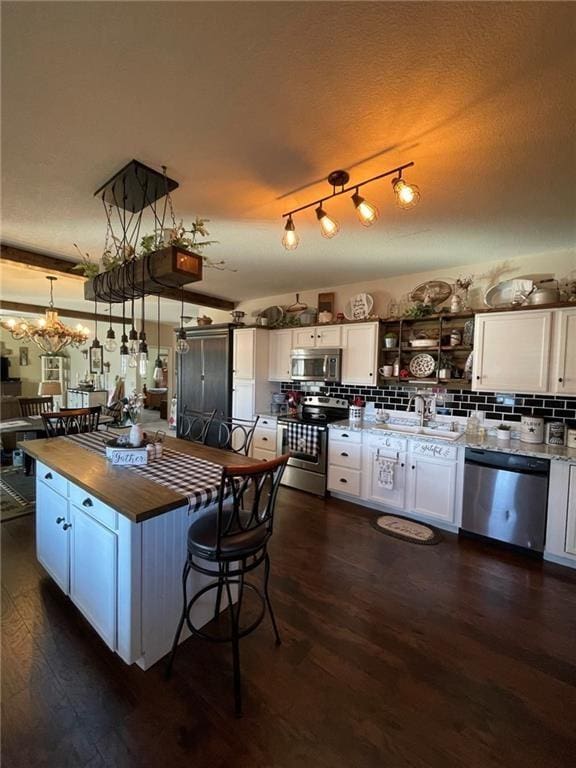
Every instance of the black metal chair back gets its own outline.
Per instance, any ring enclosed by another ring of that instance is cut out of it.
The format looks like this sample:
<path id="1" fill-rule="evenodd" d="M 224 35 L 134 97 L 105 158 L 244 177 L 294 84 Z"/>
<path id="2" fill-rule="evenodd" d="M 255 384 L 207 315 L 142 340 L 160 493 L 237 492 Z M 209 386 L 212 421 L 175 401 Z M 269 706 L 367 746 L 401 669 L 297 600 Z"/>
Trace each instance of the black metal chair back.
<path id="1" fill-rule="evenodd" d="M 199 411 L 185 406 L 180 417 L 179 433 L 179 437 L 198 443 L 205 444 L 207 439 L 209 430 L 215 415 L 217 409 L 207 412 Z"/>
<path id="2" fill-rule="evenodd" d="M 36 416 L 53 411 L 54 409 L 53 396 L 37 396 L 39 397 L 19 398 L 19 405 L 22 418 L 23 417 Z"/>
<path id="3" fill-rule="evenodd" d="M 89 407 L 84 409 L 75 409 L 50 413 L 42 413 L 41 415 L 45 431 L 48 437 L 56 437 L 71 434 L 76 434 L 94 431 L 93 427 L 94 421 Z M 99 414 L 95 414 L 97 425 Z"/>
<path id="4" fill-rule="evenodd" d="M 248 456 L 250 449 L 255 429 L 259 420 L 259 416 L 254 420 L 236 418 L 220 419 L 215 422 L 217 429 L 217 447 L 233 451 L 235 453 Z"/>

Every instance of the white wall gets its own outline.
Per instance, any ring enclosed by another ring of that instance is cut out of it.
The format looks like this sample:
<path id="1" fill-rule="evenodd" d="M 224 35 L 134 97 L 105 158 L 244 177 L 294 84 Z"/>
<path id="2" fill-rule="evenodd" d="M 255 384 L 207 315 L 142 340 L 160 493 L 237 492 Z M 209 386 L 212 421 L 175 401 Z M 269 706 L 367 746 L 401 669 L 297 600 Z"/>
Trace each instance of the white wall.
<path id="1" fill-rule="evenodd" d="M 475 281 L 468 297 L 473 308 L 483 307 L 483 296 L 488 287 L 501 281 L 515 277 L 526 277 L 534 279 L 544 279 L 550 277 L 563 278 L 572 272 L 572 278 L 576 280 L 576 251 L 562 251 L 561 252 L 522 256 L 505 262 L 497 261 L 470 264 L 454 269 L 432 269 L 425 272 L 337 286 L 331 285 L 327 274 L 326 286 L 322 289 L 304 290 L 300 292 L 300 301 L 307 303 L 309 307 L 317 307 L 318 292 L 335 292 L 335 312 L 341 312 L 349 298 L 363 291 L 371 294 L 374 300 L 374 312 L 381 317 L 387 317 L 391 300 L 401 301 L 401 309 L 409 305 L 408 294 L 418 285 L 431 279 L 437 279 L 453 282 L 459 277 L 474 275 Z M 249 321 L 262 310 L 273 305 L 288 306 L 296 300 L 293 293 L 272 296 L 240 303 L 237 308 L 246 312 Z M 291 258 L 287 252 L 284 258 Z"/>

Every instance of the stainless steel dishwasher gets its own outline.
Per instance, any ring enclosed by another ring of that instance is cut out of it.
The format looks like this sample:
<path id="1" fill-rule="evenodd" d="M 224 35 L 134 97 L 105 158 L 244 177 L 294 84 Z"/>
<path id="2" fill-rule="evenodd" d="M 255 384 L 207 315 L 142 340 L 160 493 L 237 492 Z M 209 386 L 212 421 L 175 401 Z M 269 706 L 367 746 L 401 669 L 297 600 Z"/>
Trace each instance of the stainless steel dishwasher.
<path id="1" fill-rule="evenodd" d="M 538 552 L 544 552 L 546 525 L 549 468 L 550 460 L 499 452 L 468 448 L 465 453 L 465 466 L 462 523 L 461 530 L 512 544 Z"/>

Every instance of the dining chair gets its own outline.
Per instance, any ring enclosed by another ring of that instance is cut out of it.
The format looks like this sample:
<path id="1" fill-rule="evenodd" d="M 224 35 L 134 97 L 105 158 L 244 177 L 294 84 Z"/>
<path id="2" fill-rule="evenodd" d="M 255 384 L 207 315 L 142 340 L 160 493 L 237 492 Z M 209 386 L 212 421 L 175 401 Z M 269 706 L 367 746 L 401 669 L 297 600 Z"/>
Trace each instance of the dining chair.
<path id="1" fill-rule="evenodd" d="M 268 608 L 277 646 L 281 642 L 269 595 L 270 558 L 267 547 L 273 532 L 274 513 L 279 484 L 290 454 L 286 454 L 268 461 L 246 466 L 225 466 L 222 471 L 216 509 L 202 515 L 189 527 L 187 539 L 187 555 L 182 574 L 183 604 L 166 670 L 166 677 L 170 677 L 184 622 L 192 634 L 216 642 L 232 642 L 235 713 L 239 717 L 242 711 L 239 640 L 257 628 L 262 621 Z M 228 607 L 229 625 L 225 634 L 216 635 L 194 626 L 190 613 L 196 602 L 213 590 L 217 590 L 214 617 L 219 617 L 221 598 L 225 591 Z M 260 609 L 255 619 L 252 613 L 249 625 L 241 626 L 240 621 L 245 589 L 256 596 Z M 189 599 L 187 595 L 188 576 L 191 571 L 216 578 Z M 245 580 L 246 575 L 264 564 L 263 590 L 256 585 Z M 233 599 L 233 587 L 237 588 L 237 601 Z"/>
<path id="2" fill-rule="evenodd" d="M 91 419 L 90 407 L 81 409 L 72 409 L 49 413 L 42 413 L 42 419 L 47 437 L 55 437 L 94 431 L 93 427 L 94 419 Z"/>
<path id="3" fill-rule="evenodd" d="M 87 428 L 81 431 L 92 432 L 98 430 L 100 417 L 102 414 L 102 405 L 90 406 L 85 409 L 76 409 L 64 407 L 60 409 L 60 413 L 66 413 L 75 412 L 79 410 L 88 410 L 87 424 Z"/>
<path id="4" fill-rule="evenodd" d="M 53 396 L 37 396 L 39 397 L 19 398 L 19 402 L 20 412 L 22 417 L 38 416 L 46 412 L 50 412 L 54 411 Z"/>
<path id="5" fill-rule="evenodd" d="M 255 429 L 259 420 L 259 415 L 254 420 L 235 418 L 225 418 L 216 420 L 214 423 L 217 430 L 217 447 L 233 451 L 235 453 L 248 456 L 250 449 Z"/>
<path id="6" fill-rule="evenodd" d="M 216 413 L 216 409 L 206 412 L 193 409 L 185 406 L 180 417 L 180 426 L 179 437 L 198 443 L 205 444 L 213 420 Z"/>

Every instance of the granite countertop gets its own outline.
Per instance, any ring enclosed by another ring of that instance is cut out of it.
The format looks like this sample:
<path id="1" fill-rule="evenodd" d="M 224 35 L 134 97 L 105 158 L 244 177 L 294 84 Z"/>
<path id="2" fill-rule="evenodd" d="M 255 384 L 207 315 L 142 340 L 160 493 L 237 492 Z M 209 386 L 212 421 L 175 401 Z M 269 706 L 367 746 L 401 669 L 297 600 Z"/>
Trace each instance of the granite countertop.
<path id="1" fill-rule="evenodd" d="M 576 463 L 576 449 L 564 446 L 550 445 L 542 443 L 536 444 L 527 443 L 512 438 L 509 444 L 504 444 L 493 435 L 487 432 L 483 438 L 476 438 L 462 433 L 458 439 L 449 441 L 432 435 L 405 432 L 400 429 L 396 431 L 392 422 L 386 429 L 382 429 L 377 422 L 365 421 L 353 421 L 343 420 L 329 424 L 330 428 L 354 432 L 363 431 L 373 434 L 392 434 L 396 436 L 429 441 L 435 441 L 458 447 L 473 448 L 489 450 L 561 461 Z"/>

